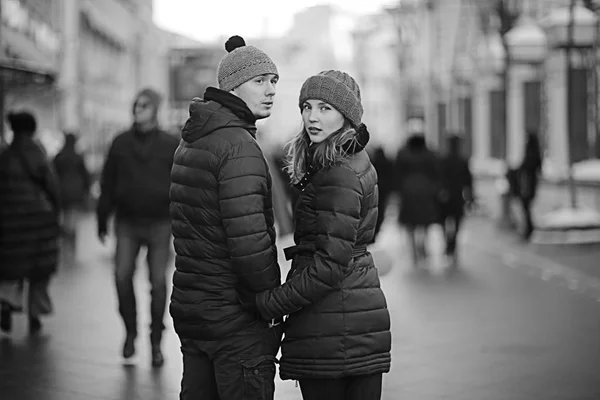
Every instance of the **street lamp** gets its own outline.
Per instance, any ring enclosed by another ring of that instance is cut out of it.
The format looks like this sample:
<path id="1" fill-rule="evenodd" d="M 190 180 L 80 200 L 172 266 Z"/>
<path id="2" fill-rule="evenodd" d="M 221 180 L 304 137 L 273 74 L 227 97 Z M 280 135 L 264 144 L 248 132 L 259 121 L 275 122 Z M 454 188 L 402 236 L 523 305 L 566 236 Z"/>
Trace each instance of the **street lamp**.
<path id="1" fill-rule="evenodd" d="M 516 63 L 535 64 L 541 64 L 545 59 L 547 51 L 547 41 L 545 32 L 527 16 L 523 16 L 519 20 L 516 26 L 506 33 L 506 41 L 511 53 L 512 61 Z"/>
<path id="2" fill-rule="evenodd" d="M 592 235 L 576 235 L 574 239 L 566 235 L 560 238 L 561 242 L 592 241 L 599 239 L 596 229 L 600 229 L 600 215 L 595 210 L 583 208 L 578 203 L 575 183 L 573 173 L 573 156 L 571 147 L 573 131 L 574 114 L 573 103 L 573 67 L 572 53 L 573 49 L 588 50 L 593 48 L 596 38 L 596 29 L 598 18 L 593 12 L 585 8 L 576 0 L 571 0 L 569 5 L 553 9 L 542 22 L 546 29 L 550 45 L 554 48 L 565 50 L 566 73 L 567 127 L 567 147 L 566 151 L 567 159 L 568 183 L 570 199 L 570 207 L 564 207 L 554 211 L 545 216 L 542 224 L 538 227 L 536 236 L 543 241 L 541 233 L 545 232 L 564 233 L 575 232 L 579 233 L 583 229 Z"/>

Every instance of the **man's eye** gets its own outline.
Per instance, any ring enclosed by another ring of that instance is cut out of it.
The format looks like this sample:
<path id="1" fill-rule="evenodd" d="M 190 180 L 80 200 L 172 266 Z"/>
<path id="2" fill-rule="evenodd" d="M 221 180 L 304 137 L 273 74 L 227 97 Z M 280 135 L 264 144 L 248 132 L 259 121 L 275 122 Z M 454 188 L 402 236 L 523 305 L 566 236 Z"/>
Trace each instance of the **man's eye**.
<path id="1" fill-rule="evenodd" d="M 257 78 L 255 82 L 260 84 L 261 83 L 263 82 L 263 78 L 259 78 L 258 80 Z"/>

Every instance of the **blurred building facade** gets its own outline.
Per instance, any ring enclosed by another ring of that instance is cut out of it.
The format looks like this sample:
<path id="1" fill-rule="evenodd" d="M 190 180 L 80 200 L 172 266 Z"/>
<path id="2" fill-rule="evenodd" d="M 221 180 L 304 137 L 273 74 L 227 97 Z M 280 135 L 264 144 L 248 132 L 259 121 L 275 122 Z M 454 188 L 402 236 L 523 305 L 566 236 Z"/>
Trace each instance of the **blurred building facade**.
<path id="1" fill-rule="evenodd" d="M 431 145 L 443 151 L 446 134 L 453 132 L 463 134 L 466 153 L 472 156 L 474 169 L 484 173 L 502 174 L 506 167 L 515 167 L 521 162 L 527 131 L 536 129 L 543 145 L 545 160 L 545 174 L 556 179 L 564 179 L 569 162 L 578 162 L 599 158 L 598 120 L 598 64 L 597 60 L 598 30 L 596 26 L 594 49 L 584 54 L 581 48 L 574 50 L 573 61 L 572 124 L 568 127 L 567 108 L 567 76 L 565 50 L 552 43 L 551 24 L 565 18 L 571 0 L 404 0 L 387 10 L 395 25 L 395 46 L 396 60 L 372 54 L 375 45 L 382 43 L 375 32 L 390 30 L 382 17 L 374 25 L 372 15 L 358 24 L 364 28 L 356 34 L 358 76 L 372 76 L 373 81 L 384 75 L 371 66 L 371 57 L 379 64 L 385 63 L 399 75 L 398 87 L 406 98 L 399 100 L 402 104 L 398 114 L 401 126 L 420 113 L 424 116 L 427 139 Z M 517 33 L 524 46 L 546 43 L 545 49 L 533 48 L 534 52 L 544 51 L 543 58 L 528 61 L 513 54 L 507 64 L 506 37 L 500 34 L 499 3 L 517 16 L 513 22 L 515 26 L 526 26 Z M 593 9 L 593 1 L 577 1 L 577 20 L 590 20 L 584 5 Z M 375 107 L 377 100 L 368 98 L 365 108 Z"/>
<path id="2" fill-rule="evenodd" d="M 57 105 L 60 100 L 60 94 L 56 82 L 60 69 L 61 0 L 0 0 L 0 110 L 28 107 L 36 111 L 42 135 L 55 130 L 60 124 Z M 4 114 L 0 126 L 0 142 L 10 140 L 6 132 Z"/>
<path id="3" fill-rule="evenodd" d="M 277 86 L 277 94 L 271 117 L 258 123 L 260 139 L 267 151 L 281 149 L 286 142 L 299 132 L 302 127 L 298 98 L 302 84 L 310 76 L 327 69 L 342 69 L 352 74 L 353 63 L 351 34 L 348 28 L 351 18 L 339 10 L 329 5 L 320 5 L 304 9 L 295 15 L 291 26 L 284 36 L 272 38 L 266 37 L 246 40 L 249 44 L 253 44 L 264 50 L 276 62 L 280 75 L 280 80 Z"/>
<path id="4" fill-rule="evenodd" d="M 412 64 L 405 58 L 410 52 L 405 49 L 412 44 L 408 39 L 403 42 L 402 47 L 397 39 L 397 28 L 392 16 L 385 12 L 381 12 L 365 17 L 353 32 L 354 48 L 354 60 L 357 79 L 361 88 L 361 92 L 364 109 L 364 121 L 368 125 L 371 136 L 371 143 L 384 148 L 388 157 L 392 157 L 406 137 L 406 122 L 409 117 L 411 96 L 414 87 L 419 85 L 419 79 L 408 79 L 409 75 L 405 72 Z"/>
<path id="5" fill-rule="evenodd" d="M 99 170 L 111 138 L 131 124 L 132 102 L 137 92 L 142 88 L 151 87 L 162 94 L 167 105 L 170 84 L 168 56 L 171 46 L 186 42 L 184 38 L 157 28 L 152 21 L 152 0 L 63 0 L 63 60 L 60 81 L 60 86 L 63 96 L 61 115 L 64 129 L 78 131 L 81 136 L 81 145 L 87 152 L 87 158 L 92 170 Z M 163 125 L 167 123 L 168 107 L 163 105 L 159 119 Z"/>
<path id="6" fill-rule="evenodd" d="M 75 131 L 81 136 L 78 144 L 85 153 L 91 171 L 100 169 L 106 150 L 114 135 L 131 125 L 132 102 L 136 93 L 143 87 L 152 87 L 164 95 L 166 107 L 161 108 L 160 122 L 168 126 L 170 85 L 169 52 L 174 47 L 200 46 L 200 42 L 157 28 L 152 21 L 153 8 L 152 0 L 1 0 L 2 30 L 0 38 L 0 65 L 4 83 L 3 110 L 29 108 L 39 117 L 40 139 L 50 154 L 56 152 L 62 144 L 62 131 Z"/>

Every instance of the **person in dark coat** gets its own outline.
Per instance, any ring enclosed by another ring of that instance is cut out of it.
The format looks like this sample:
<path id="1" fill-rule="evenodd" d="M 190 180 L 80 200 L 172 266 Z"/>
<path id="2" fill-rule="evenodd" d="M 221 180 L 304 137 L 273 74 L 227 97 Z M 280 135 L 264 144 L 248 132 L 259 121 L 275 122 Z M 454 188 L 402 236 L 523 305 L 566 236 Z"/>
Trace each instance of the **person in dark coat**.
<path id="1" fill-rule="evenodd" d="M 461 225 L 464 216 L 465 206 L 473 201 L 473 180 L 468 161 L 461 153 L 461 138 L 455 134 L 448 137 L 448 151 L 441 161 L 442 190 L 441 197 L 441 218 L 446 240 L 445 255 L 451 259 L 452 264 L 456 266 L 456 252 L 457 238 Z"/>
<path id="2" fill-rule="evenodd" d="M 137 257 L 142 246 L 147 247 L 147 259 L 151 289 L 151 315 L 150 336 L 152 365 L 156 367 L 163 365 L 164 358 L 160 348 L 167 297 L 166 272 L 171 250 L 171 223 L 169 211 L 169 197 L 170 177 L 174 153 L 178 143 L 177 138 L 163 131 L 158 127 L 157 116 L 161 98 L 157 92 L 151 89 L 144 89 L 137 96 L 133 104 L 134 123 L 130 129 L 120 134 L 113 140 L 104 165 L 101 177 L 101 193 L 97 207 L 98 237 L 103 244 L 108 231 L 108 218 L 115 213 L 116 252 L 115 257 L 115 278 L 120 314 L 124 323 L 126 334 L 122 350 L 124 361 L 129 363 L 135 354 L 135 341 L 138 335 L 136 302 L 133 280 Z"/>
<path id="3" fill-rule="evenodd" d="M 367 249 L 375 231 L 378 201 L 377 174 L 364 149 L 369 139 L 369 133 L 361 120 L 363 112 L 359 87 L 352 77 L 341 71 L 328 70 L 306 79 L 300 91 L 299 102 L 304 128 L 293 140 L 289 149 L 290 162 L 288 170 L 292 181 L 301 192 L 295 211 L 295 246 L 285 249 L 286 258 L 292 259 L 292 267 L 283 286 L 260 293 L 256 298 L 258 309 L 265 319 L 287 316 L 280 365 L 280 378 L 298 380 L 304 400 L 323 399 L 337 400 L 350 399 L 375 400 L 381 398 L 382 374 L 389 371 L 391 362 L 390 317 L 373 258 Z"/>
<path id="4" fill-rule="evenodd" d="M 393 174 L 393 163 L 386 155 L 384 150 L 380 145 L 374 149 L 371 159 L 373 165 L 377 173 L 378 179 L 379 198 L 378 209 L 378 214 L 373 241 L 375 241 L 383 223 L 388 200 L 392 192 Z"/>
<path id="5" fill-rule="evenodd" d="M 536 131 L 528 132 L 523 161 L 519 167 L 516 175 L 518 188 L 517 195 L 523 210 L 525 226 L 523 228 L 522 235 L 525 240 L 529 240 L 534 230 L 534 225 L 531 213 L 531 207 L 537 193 L 539 178 L 542 168 L 542 158 L 538 136 Z"/>
<path id="6" fill-rule="evenodd" d="M 0 328 L 8 332 L 12 328 L 12 312 L 22 310 L 23 282 L 29 281 L 28 307 L 30 333 L 38 333 L 42 327 L 40 317 L 52 313 L 52 305 L 48 290 L 50 279 L 57 269 L 60 197 L 56 177 L 42 149 L 33 139 L 37 126 L 35 117 L 28 111 L 9 113 L 8 121 L 15 136 L 10 146 L 0 151 Z"/>
<path id="7" fill-rule="evenodd" d="M 59 180 L 62 204 L 63 222 L 62 226 L 64 234 L 69 242 L 74 246 L 76 239 L 76 230 L 79 218 L 81 213 L 85 207 L 90 187 L 90 175 L 86 166 L 83 156 L 76 151 L 75 147 L 77 138 L 74 133 L 66 133 L 64 146 L 54 159 L 53 164 Z"/>
<path id="8" fill-rule="evenodd" d="M 426 246 L 427 234 L 429 226 L 440 222 L 440 206 L 439 202 L 440 186 L 440 172 L 439 157 L 427 147 L 424 135 L 420 134 L 414 134 L 408 138 L 405 146 L 398 151 L 394 167 L 397 190 L 400 200 L 399 222 L 406 228 L 409 238 L 415 267 L 427 258 Z"/>
<path id="9" fill-rule="evenodd" d="M 264 52 L 253 46 L 247 46 L 241 37 L 233 36 L 226 43 L 227 54 L 222 58 L 217 71 L 219 88 L 207 87 L 203 99 L 194 98 L 189 108 L 190 115 L 182 131 L 182 139 L 176 152 L 172 174 L 170 210 L 176 255 L 170 311 L 183 353 L 183 371 L 180 399 L 209 399 L 232 400 L 245 399 L 274 400 L 275 363 L 282 332 L 281 321 L 262 318 L 257 311 L 253 296 L 262 291 L 279 286 L 281 279 L 277 255 L 273 203 L 273 182 L 267 161 L 256 139 L 256 120 L 270 116 L 279 76 L 275 64 Z"/>

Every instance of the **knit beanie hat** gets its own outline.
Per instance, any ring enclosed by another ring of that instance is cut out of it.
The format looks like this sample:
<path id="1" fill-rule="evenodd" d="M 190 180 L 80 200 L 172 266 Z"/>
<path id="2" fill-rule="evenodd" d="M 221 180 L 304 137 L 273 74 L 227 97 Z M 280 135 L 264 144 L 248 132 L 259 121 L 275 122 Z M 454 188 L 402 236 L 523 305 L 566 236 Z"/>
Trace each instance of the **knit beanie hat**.
<path id="1" fill-rule="evenodd" d="M 309 77 L 304 83 L 301 89 L 299 99 L 299 105 L 301 109 L 303 104 L 306 100 L 313 99 L 321 100 L 331 105 L 348 119 L 355 128 L 360 126 L 363 113 L 363 108 L 361 101 L 360 88 L 354 79 L 346 73 L 335 70 L 325 70 L 314 76 Z"/>
<path id="2" fill-rule="evenodd" d="M 229 91 L 257 76 L 265 74 L 273 74 L 278 75 L 277 68 L 269 56 L 259 49 L 253 46 L 247 46 L 243 38 L 237 35 L 229 38 L 229 40 L 225 43 L 225 47 L 228 52 L 221 60 L 219 64 L 217 73 L 219 88 L 224 91 Z"/>

